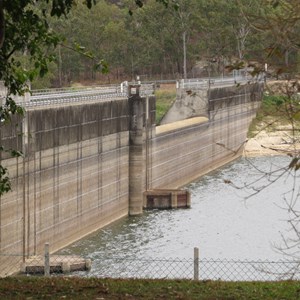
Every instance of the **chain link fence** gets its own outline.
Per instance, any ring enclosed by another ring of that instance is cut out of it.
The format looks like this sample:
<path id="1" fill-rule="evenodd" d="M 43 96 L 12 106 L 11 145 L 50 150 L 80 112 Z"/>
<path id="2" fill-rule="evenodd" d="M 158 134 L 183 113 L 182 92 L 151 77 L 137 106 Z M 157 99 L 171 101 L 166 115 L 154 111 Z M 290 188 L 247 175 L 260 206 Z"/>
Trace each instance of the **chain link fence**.
<path id="1" fill-rule="evenodd" d="M 239 281 L 260 281 L 295 280 L 299 280 L 300 276 L 299 263 L 291 261 L 250 261 L 226 260 L 204 259 L 200 260 L 176 258 L 172 259 L 139 259 L 117 258 L 112 258 L 108 259 L 102 259 L 96 262 L 92 262 L 98 264 L 97 268 L 93 269 L 84 275 L 89 277 L 134 278 L 167 279 L 183 279 L 206 280 Z"/>
<path id="2" fill-rule="evenodd" d="M 45 251 L 42 255 L 37 255 L 26 257 L 19 255 L 0 254 L 1 270 L 1 277 L 19 274 L 28 275 L 36 275 L 55 276 L 60 274 L 83 277 L 114 278 L 164 279 L 214 280 L 231 281 L 266 281 L 293 280 L 300 280 L 300 261 L 293 261 L 241 260 L 211 259 L 199 259 L 199 253 L 197 248 L 194 249 L 194 258 L 139 258 L 117 257 L 99 257 L 94 259 L 84 258 L 74 255 L 49 254 L 49 245 L 46 244 Z"/>

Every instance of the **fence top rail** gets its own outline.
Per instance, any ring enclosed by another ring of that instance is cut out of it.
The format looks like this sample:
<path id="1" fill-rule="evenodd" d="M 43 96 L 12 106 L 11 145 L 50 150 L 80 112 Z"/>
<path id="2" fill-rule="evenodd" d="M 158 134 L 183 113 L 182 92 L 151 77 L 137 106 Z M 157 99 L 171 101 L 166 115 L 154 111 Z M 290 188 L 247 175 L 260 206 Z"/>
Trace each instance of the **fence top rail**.
<path id="1" fill-rule="evenodd" d="M 67 87 L 55 88 L 35 89 L 31 90 L 31 95 L 40 95 L 58 93 L 64 93 L 77 92 L 91 90 L 99 90 L 109 88 L 107 87 L 115 88 L 119 86 L 118 84 L 110 84 L 108 85 L 101 85 L 83 86 Z"/>
<path id="2" fill-rule="evenodd" d="M 128 88 L 131 83 L 124 82 L 119 85 L 94 86 L 90 87 L 78 88 L 46 89 L 42 90 L 35 90 L 31 91 L 31 95 L 29 95 L 22 97 L 16 97 L 16 102 L 20 105 L 27 108 L 31 108 L 43 106 L 59 105 L 63 105 L 69 103 L 83 103 L 93 101 L 108 101 L 117 100 L 121 98 L 128 98 L 129 95 Z M 153 95 L 155 91 L 155 85 L 148 83 L 146 84 L 140 84 L 140 95 L 143 96 Z"/>

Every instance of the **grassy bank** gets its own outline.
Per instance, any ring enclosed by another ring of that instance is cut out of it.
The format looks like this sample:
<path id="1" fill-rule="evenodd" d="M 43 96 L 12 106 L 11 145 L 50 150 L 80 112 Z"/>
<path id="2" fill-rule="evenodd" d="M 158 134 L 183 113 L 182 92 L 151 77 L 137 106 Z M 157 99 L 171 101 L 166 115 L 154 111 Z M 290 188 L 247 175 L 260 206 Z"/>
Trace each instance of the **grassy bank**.
<path id="1" fill-rule="evenodd" d="M 295 281 L 273 282 L 231 282 L 209 281 L 167 280 L 131 280 L 93 279 L 86 279 L 74 277 L 57 277 L 49 278 L 17 277 L 0 279 L 0 299 L 203 299 L 207 300 L 220 299 L 300 299 L 300 283 Z"/>
<path id="2" fill-rule="evenodd" d="M 172 105 L 174 102 L 176 98 L 176 87 L 174 84 L 170 85 L 161 85 L 160 89 L 156 90 L 155 94 L 156 96 L 156 123 L 158 126 L 160 122 L 163 117 Z"/>

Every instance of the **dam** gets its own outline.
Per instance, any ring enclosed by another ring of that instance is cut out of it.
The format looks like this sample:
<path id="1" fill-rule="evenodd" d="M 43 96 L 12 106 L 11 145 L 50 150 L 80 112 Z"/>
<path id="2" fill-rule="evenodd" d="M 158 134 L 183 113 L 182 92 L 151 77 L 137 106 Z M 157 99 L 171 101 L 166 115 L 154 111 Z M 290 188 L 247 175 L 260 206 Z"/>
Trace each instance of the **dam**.
<path id="1" fill-rule="evenodd" d="M 175 121 L 159 126 L 155 126 L 155 98 L 153 94 L 143 94 L 140 85 L 130 86 L 128 95 L 120 93 L 114 98 L 108 97 L 99 99 L 94 95 L 87 99 L 79 99 L 73 96 L 66 96 L 63 101 L 58 99 L 38 99 L 25 103 L 26 115 L 24 119 L 15 118 L 10 125 L 1 128 L 1 144 L 7 149 L 16 149 L 23 152 L 23 157 L 11 158 L 3 152 L 1 160 L 3 165 L 8 168 L 13 190 L 1 197 L 0 210 L 0 259 L 3 266 L 7 264 L 16 266 L 15 272 L 18 271 L 18 262 L 22 262 L 28 257 L 42 253 L 44 245 L 48 241 L 53 252 L 126 215 L 141 214 L 145 206 L 144 192 L 160 189 L 177 189 L 204 174 L 240 156 L 247 137 L 248 128 L 260 104 L 262 93 L 262 85 L 258 83 L 237 86 L 215 87 L 204 90 L 181 89 L 180 101 L 186 97 L 193 107 L 194 114 L 188 115 L 188 119 Z M 195 109 L 195 102 L 201 102 Z"/>

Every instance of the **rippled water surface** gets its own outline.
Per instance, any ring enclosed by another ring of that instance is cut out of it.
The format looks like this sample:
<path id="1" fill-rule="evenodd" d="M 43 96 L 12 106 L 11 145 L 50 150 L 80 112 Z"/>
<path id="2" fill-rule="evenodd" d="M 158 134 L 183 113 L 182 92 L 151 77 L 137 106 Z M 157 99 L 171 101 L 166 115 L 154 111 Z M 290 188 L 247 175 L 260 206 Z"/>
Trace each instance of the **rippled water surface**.
<path id="1" fill-rule="evenodd" d="M 287 224 L 287 212 L 281 208 L 283 201 L 284 193 L 290 189 L 293 177 L 285 173 L 282 177 L 259 193 L 246 200 L 245 197 L 250 195 L 250 190 L 245 188 L 239 189 L 224 183 L 224 179 L 230 181 L 239 186 L 243 186 L 264 177 L 263 182 L 259 181 L 255 184 L 256 188 L 269 184 L 267 179 L 274 180 L 279 172 L 268 178 L 262 175 L 281 166 L 287 166 L 291 160 L 287 157 L 261 157 L 248 159 L 240 159 L 202 178 L 186 187 L 192 194 L 192 207 L 188 209 L 147 211 L 143 215 L 136 217 L 126 217 L 79 241 L 63 250 L 64 253 L 78 254 L 95 259 L 102 257 L 122 256 L 132 258 L 136 257 L 167 258 L 171 257 L 188 258 L 193 257 L 193 247 L 200 247 L 200 257 L 210 258 L 245 259 L 280 259 L 283 255 L 275 251 L 273 245 L 281 242 L 281 233 L 286 234 Z M 291 196 L 287 193 L 286 200 Z"/>

